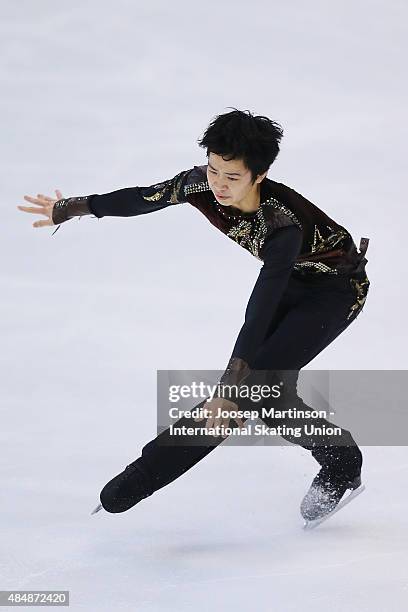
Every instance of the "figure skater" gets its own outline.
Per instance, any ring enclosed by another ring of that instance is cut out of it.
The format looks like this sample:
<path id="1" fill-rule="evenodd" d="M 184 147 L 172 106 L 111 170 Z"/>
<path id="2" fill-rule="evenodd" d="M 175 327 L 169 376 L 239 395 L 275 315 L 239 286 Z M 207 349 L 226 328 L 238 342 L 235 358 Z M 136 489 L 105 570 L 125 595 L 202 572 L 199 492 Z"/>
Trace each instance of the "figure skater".
<path id="1" fill-rule="evenodd" d="M 258 372 L 291 372 L 295 374 L 287 386 L 289 397 L 299 407 L 308 408 L 296 394 L 296 383 L 299 370 L 311 361 L 355 320 L 363 309 L 370 284 L 365 270 L 368 239 L 362 237 L 358 251 L 350 233 L 314 204 L 291 188 L 266 176 L 279 152 L 283 131 L 280 125 L 264 116 L 254 116 L 251 112 L 234 109 L 214 118 L 197 144 L 206 150 L 207 163 L 184 170 L 172 178 L 147 187 L 130 187 L 103 194 L 64 198 L 57 189 L 55 199 L 41 194 L 23 197 L 35 207 L 18 206 L 19 210 L 47 217 L 33 223 L 33 227 L 60 225 L 72 218 L 90 214 L 99 219 L 108 216 L 127 217 L 145 214 L 187 202 L 199 211 L 219 230 L 263 263 L 247 305 L 243 324 L 220 383 L 237 385 L 257 380 Z M 101 507 L 112 513 L 124 512 L 183 474 L 225 440 L 225 436 L 202 435 L 199 439 L 188 436 L 174 444 L 168 428 L 144 446 L 140 456 L 104 486 L 100 494 Z M 362 454 L 350 432 L 340 428 L 341 433 L 333 437 L 324 434 L 312 436 L 306 433 L 305 422 L 298 418 L 303 433 L 300 437 L 282 436 L 310 451 L 321 467 L 301 503 L 301 513 L 306 521 L 318 520 L 335 510 L 347 491 L 353 491 L 361 486 Z M 199 405 L 206 408 L 207 425 L 227 426 L 229 418 L 217 419 L 220 407 L 231 411 L 241 405 L 239 399 L 227 399 L 221 395 Z M 183 418 L 177 424 L 192 427 L 201 419 Z M 333 425 L 324 419 L 316 419 L 317 426 Z M 275 420 L 265 419 L 270 427 Z M 240 426 L 245 422 L 235 419 Z"/>

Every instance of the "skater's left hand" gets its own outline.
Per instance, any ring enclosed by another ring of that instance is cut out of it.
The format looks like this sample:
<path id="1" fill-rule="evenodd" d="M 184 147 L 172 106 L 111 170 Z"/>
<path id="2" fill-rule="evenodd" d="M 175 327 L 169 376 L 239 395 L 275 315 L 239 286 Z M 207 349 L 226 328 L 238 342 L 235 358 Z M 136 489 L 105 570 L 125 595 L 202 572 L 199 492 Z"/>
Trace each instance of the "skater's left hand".
<path id="1" fill-rule="evenodd" d="M 240 428 L 244 427 L 244 423 L 242 419 L 236 415 L 232 416 L 217 416 L 220 411 L 224 412 L 226 411 L 234 413 L 239 410 L 238 405 L 231 401 L 223 398 L 215 398 L 212 400 L 208 401 L 203 405 L 203 409 L 210 415 L 207 419 L 206 426 L 207 429 L 212 427 L 216 428 L 218 426 L 227 428 L 231 419 L 235 421 Z M 193 420 L 197 422 L 204 420 L 207 417 L 197 417 Z M 223 434 L 222 437 L 226 438 L 227 434 Z"/>

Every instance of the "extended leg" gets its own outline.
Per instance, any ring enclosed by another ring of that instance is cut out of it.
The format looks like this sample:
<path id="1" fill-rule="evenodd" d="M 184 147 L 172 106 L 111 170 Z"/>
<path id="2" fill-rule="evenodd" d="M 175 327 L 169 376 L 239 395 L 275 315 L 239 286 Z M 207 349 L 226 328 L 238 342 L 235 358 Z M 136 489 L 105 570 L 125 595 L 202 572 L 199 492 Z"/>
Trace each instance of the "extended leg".
<path id="1" fill-rule="evenodd" d="M 129 509 L 141 500 L 178 478 L 207 455 L 226 439 L 222 437 L 204 436 L 185 436 L 175 437 L 171 435 L 169 427 L 143 447 L 141 456 L 132 463 L 120 474 L 107 483 L 101 492 L 100 497 L 103 508 L 110 512 L 122 512 Z M 174 424 L 175 427 L 196 427 L 199 425 L 193 419 L 183 417 Z M 201 408 L 205 400 L 196 406 Z"/>

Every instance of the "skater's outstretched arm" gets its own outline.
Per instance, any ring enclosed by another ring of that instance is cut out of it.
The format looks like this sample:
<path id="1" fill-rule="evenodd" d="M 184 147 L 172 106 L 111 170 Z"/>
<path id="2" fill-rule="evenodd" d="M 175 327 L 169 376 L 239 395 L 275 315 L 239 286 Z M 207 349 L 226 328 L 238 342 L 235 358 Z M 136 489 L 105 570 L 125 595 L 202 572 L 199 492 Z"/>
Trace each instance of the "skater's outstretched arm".
<path id="1" fill-rule="evenodd" d="M 183 189 L 189 175 L 195 169 L 190 169 L 181 172 L 172 178 L 157 184 L 145 187 L 140 186 L 121 189 L 104 194 L 94 194 L 86 196 L 63 198 L 61 192 L 56 189 L 57 199 L 46 196 L 42 194 L 37 194 L 37 198 L 30 196 L 23 196 L 26 200 L 36 205 L 36 207 L 17 206 L 22 211 L 46 216 L 47 218 L 34 222 L 33 227 L 40 227 L 60 224 L 76 216 L 93 215 L 98 218 L 109 216 L 127 217 L 150 213 L 174 204 L 185 202 Z"/>
<path id="2" fill-rule="evenodd" d="M 264 340 L 277 307 L 285 290 L 297 256 L 300 251 L 302 243 L 302 232 L 296 225 L 276 229 L 267 240 L 261 252 L 264 262 L 248 302 L 245 313 L 245 320 L 237 338 L 233 351 L 226 370 L 222 377 L 222 381 L 237 384 L 246 377 L 254 366 L 253 362 L 255 354 Z"/>
<path id="3" fill-rule="evenodd" d="M 104 194 L 95 194 L 90 197 L 90 207 L 91 211 L 96 217 L 100 218 L 104 216 L 118 216 L 123 217 L 134 216 L 145 214 L 165 208 L 173 204 L 178 204 L 184 202 L 184 193 L 183 188 L 187 180 L 189 174 L 194 169 L 189 169 L 181 172 L 172 178 L 150 186 L 144 187 L 139 186 L 135 187 L 126 188 Z"/>

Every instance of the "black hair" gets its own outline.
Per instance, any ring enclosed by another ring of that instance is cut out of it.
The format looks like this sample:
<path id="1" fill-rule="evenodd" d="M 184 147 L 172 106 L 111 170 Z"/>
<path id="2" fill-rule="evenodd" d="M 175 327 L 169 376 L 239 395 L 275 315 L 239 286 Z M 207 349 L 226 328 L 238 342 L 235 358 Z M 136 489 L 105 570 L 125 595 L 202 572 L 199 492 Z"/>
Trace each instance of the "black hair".
<path id="1" fill-rule="evenodd" d="M 246 167 L 250 170 L 253 184 L 258 176 L 266 172 L 277 157 L 280 149 L 279 144 L 283 134 L 283 129 L 279 124 L 264 116 L 254 116 L 249 110 L 243 111 L 230 107 L 235 110 L 217 116 L 211 121 L 202 138 L 198 140 L 199 146 L 207 149 L 207 159 L 211 152 L 221 156 L 227 161 L 234 159 L 241 159 Z"/>

